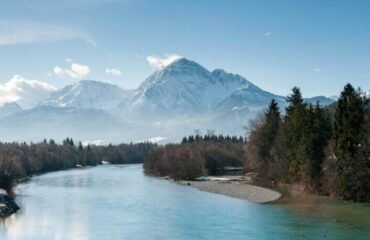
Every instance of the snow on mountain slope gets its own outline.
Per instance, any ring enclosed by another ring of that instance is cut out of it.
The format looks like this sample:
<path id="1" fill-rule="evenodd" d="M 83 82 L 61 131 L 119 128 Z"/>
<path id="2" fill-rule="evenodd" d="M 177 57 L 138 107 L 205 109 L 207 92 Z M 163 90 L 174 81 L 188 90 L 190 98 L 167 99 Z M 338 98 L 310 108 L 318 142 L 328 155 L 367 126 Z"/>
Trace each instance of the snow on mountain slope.
<path id="1" fill-rule="evenodd" d="M 222 70 L 209 71 L 197 63 L 186 59 L 182 58 L 165 67 L 161 70 L 157 71 L 147 78 L 130 99 L 125 103 L 120 105 L 118 108 L 127 115 L 132 116 L 138 116 L 149 115 L 153 117 L 184 116 L 207 112 L 213 108 L 232 93 L 238 89 L 247 87 L 253 84 L 238 75 L 229 74 Z"/>
<path id="2" fill-rule="evenodd" d="M 22 111 L 22 108 L 15 102 L 9 102 L 7 103 L 3 103 L 5 104 L 1 107 L 0 108 L 0 118 L 4 117 L 17 112 Z"/>
<path id="3" fill-rule="evenodd" d="M 221 69 L 217 69 L 211 72 L 194 61 L 182 58 L 155 72 L 147 78 L 130 98 L 119 105 L 114 111 L 129 121 L 138 122 L 143 122 L 142 129 L 147 129 L 143 132 L 152 132 L 157 131 L 161 134 L 166 133 L 169 137 L 179 136 L 186 133 L 190 133 L 197 129 L 204 131 L 209 128 L 225 134 L 240 134 L 244 132 L 243 127 L 247 125 L 249 120 L 254 118 L 266 109 L 270 101 L 275 98 L 283 112 L 287 104 L 285 97 L 276 95 L 263 90 L 240 75 L 228 73 Z M 317 100 L 325 104 L 333 101 L 323 97 L 306 100 L 313 103 Z"/>
<path id="4" fill-rule="evenodd" d="M 52 93 L 48 98 L 38 104 L 41 106 L 65 107 L 84 108 L 94 108 L 106 110 L 110 110 L 117 106 L 121 102 L 128 98 L 132 91 L 122 89 L 117 86 L 112 84 L 89 80 L 83 80 L 76 83 L 67 86 L 57 91 Z"/>
<path id="5" fill-rule="evenodd" d="M 323 96 L 315 96 L 317 97 L 305 98 L 305 102 L 307 103 L 316 104 L 317 102 L 321 105 L 328 105 L 336 101 L 332 98 L 330 98 Z"/>
<path id="6" fill-rule="evenodd" d="M 285 106 L 285 100 L 284 98 L 265 91 L 253 85 L 246 88 L 241 88 L 232 93 L 232 94 L 217 105 L 216 111 L 237 111 L 245 109 L 243 108 L 256 109 L 260 109 L 266 107 L 273 98 L 278 102 L 280 106 Z"/>

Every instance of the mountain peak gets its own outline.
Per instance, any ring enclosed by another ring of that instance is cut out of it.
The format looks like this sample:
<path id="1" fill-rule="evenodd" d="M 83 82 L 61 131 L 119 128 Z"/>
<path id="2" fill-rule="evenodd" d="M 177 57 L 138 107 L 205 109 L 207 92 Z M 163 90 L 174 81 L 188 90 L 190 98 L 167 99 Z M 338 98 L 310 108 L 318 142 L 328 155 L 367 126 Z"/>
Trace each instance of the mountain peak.
<path id="1" fill-rule="evenodd" d="M 15 102 L 5 102 L 0 108 L 0 117 L 2 117 L 18 112 L 22 110 L 22 108 Z"/>
<path id="2" fill-rule="evenodd" d="M 110 110 L 112 109 L 121 102 L 126 99 L 131 95 L 131 91 L 125 90 L 115 85 L 109 83 L 92 80 L 83 80 L 67 86 L 57 91 L 52 93 L 46 100 L 42 101 L 39 105 L 43 105 L 57 107 L 67 107 L 90 108 L 96 108 L 106 110 Z"/>
<path id="3" fill-rule="evenodd" d="M 170 64 L 165 67 L 167 67 L 173 65 L 171 66 L 175 65 L 179 66 L 184 65 L 184 66 L 189 65 L 194 65 L 192 64 L 200 65 L 194 61 L 188 59 L 184 57 L 180 57 L 182 58 L 177 59 Z"/>
<path id="4" fill-rule="evenodd" d="M 166 72 L 180 72 L 182 73 L 196 71 L 203 71 L 210 72 L 202 66 L 196 62 L 188 59 L 186 58 L 180 58 L 176 60 L 162 69 L 161 71 Z"/>
<path id="5" fill-rule="evenodd" d="M 85 84 L 104 84 L 107 82 L 98 81 L 96 80 L 84 79 L 79 81 L 76 83 Z M 107 84 L 109 84 L 108 82 Z"/>

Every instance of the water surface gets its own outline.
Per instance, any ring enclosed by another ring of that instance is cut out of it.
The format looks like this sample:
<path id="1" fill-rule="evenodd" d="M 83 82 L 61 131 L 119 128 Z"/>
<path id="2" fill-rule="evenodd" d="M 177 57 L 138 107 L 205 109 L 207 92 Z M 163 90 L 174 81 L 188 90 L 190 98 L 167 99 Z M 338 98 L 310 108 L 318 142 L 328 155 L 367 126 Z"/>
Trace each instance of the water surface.
<path id="1" fill-rule="evenodd" d="M 178 185 L 165 180 L 144 176 L 141 165 L 131 165 L 129 166 L 103 166 L 92 168 L 55 172 L 33 178 L 30 182 L 20 185 L 18 189 L 19 195 L 17 201 L 21 207 L 21 211 L 0 223 L 0 239 L 42 240 L 59 239 L 95 239 L 99 240 L 128 239 L 132 240 L 167 239 L 289 239 L 369 239 L 370 233 L 370 204 L 357 204 L 318 200 L 306 202 L 271 204 L 259 204 L 201 191 L 190 187 Z"/>

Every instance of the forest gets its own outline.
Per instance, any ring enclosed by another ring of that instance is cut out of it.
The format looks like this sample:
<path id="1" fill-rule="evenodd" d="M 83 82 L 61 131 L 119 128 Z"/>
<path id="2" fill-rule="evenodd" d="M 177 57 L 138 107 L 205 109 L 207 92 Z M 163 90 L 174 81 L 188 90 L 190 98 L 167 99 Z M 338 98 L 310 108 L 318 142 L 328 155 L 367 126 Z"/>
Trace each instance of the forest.
<path id="1" fill-rule="evenodd" d="M 147 174 L 158 176 L 167 176 L 177 180 L 193 180 L 198 177 L 206 175 L 216 175 L 223 174 L 224 168 L 230 166 L 243 166 L 244 162 L 244 149 L 245 139 L 242 137 L 233 137 L 221 135 L 217 136 L 212 133 L 209 133 L 203 136 L 198 134 L 183 138 L 182 142 L 179 144 L 169 144 L 165 146 L 160 146 L 153 151 L 146 159 L 144 163 L 144 169 Z"/>
<path id="2" fill-rule="evenodd" d="M 18 180 L 37 174 L 53 171 L 63 170 L 77 167 L 88 166 L 95 166 L 105 161 L 114 164 L 142 163 L 152 149 L 156 148 L 156 144 L 148 143 L 137 143 L 101 146 L 91 145 L 83 146 L 81 143 L 75 144 L 72 138 L 66 138 L 62 144 L 58 144 L 53 140 L 45 140 L 40 143 L 0 143 L 0 188 L 6 190 L 10 196 L 14 196 L 12 191 Z"/>
<path id="3" fill-rule="evenodd" d="M 370 201 L 370 106 L 369 99 L 365 97 L 351 85 L 347 84 L 334 104 L 324 107 L 318 103 L 314 105 L 305 103 L 299 88 L 294 87 L 291 94 L 286 98 L 288 105 L 285 109 L 280 110 L 276 101 L 272 100 L 264 114 L 249 124 L 249 130 L 248 139 L 210 135 L 185 138 L 181 144 L 172 144 L 158 148 L 152 152 L 144 162 L 144 168 L 147 174 L 162 176 L 169 176 L 176 179 L 192 180 L 200 176 L 223 174 L 222 169 L 226 166 L 244 166 L 246 171 L 257 173 L 257 180 L 269 186 L 275 187 L 296 184 L 304 191 L 358 201 Z"/>

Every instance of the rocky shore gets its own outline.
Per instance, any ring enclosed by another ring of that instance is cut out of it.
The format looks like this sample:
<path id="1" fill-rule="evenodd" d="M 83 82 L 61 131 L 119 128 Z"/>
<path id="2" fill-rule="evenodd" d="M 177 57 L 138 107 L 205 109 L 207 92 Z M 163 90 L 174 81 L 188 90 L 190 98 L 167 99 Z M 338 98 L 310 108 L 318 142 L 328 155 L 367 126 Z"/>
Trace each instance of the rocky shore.
<path id="1" fill-rule="evenodd" d="M 0 218 L 5 218 L 11 215 L 19 210 L 19 206 L 17 205 L 13 199 L 8 196 L 4 194 L 0 193 Z"/>
<path id="2" fill-rule="evenodd" d="M 215 180 L 199 181 L 181 181 L 182 184 L 191 186 L 199 189 L 200 190 L 220 194 L 251 201 L 259 203 L 266 203 L 275 201 L 281 198 L 282 194 L 276 191 L 267 188 L 256 186 L 249 184 L 245 181 L 241 180 L 219 178 Z"/>

